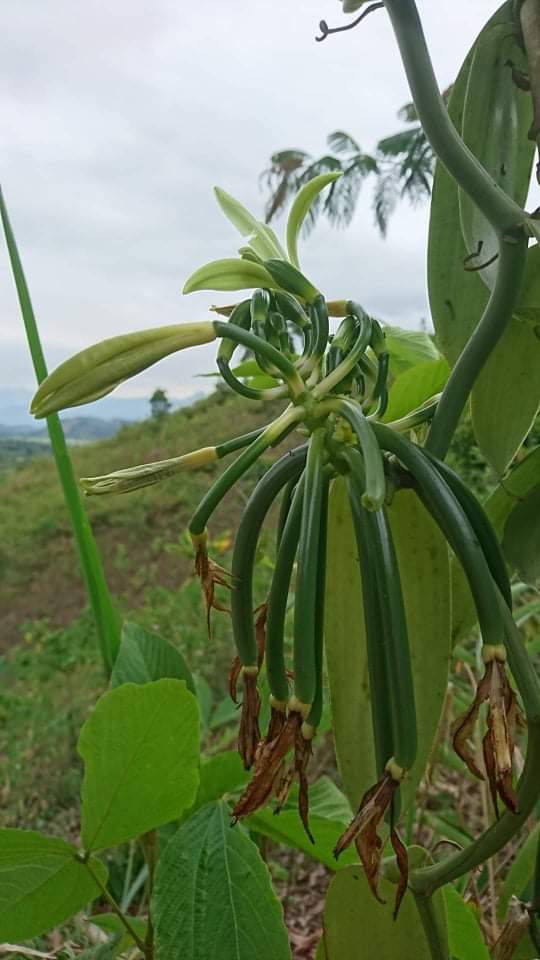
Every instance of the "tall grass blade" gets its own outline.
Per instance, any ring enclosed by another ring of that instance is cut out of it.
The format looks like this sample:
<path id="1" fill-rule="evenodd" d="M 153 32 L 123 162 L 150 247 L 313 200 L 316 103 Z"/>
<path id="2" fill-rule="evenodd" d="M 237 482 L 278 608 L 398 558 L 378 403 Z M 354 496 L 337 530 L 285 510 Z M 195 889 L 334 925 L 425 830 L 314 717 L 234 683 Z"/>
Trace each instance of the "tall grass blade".
<path id="1" fill-rule="evenodd" d="M 78 549 L 83 576 L 96 624 L 101 652 L 107 673 L 111 671 L 119 648 L 120 638 L 120 620 L 114 608 L 106 580 L 98 547 L 94 538 L 86 511 L 83 504 L 69 455 L 62 426 L 57 414 L 47 417 L 47 424 L 51 445 Z M 29 348 L 38 385 L 44 380 L 48 372 L 27 284 L 2 193 L 0 187 L 0 213 Z"/>

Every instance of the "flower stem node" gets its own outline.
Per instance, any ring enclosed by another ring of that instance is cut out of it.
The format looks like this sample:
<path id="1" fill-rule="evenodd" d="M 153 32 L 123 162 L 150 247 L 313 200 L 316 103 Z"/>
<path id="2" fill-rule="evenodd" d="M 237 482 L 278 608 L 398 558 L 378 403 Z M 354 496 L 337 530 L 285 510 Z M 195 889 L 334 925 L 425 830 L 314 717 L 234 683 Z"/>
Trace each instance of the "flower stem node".
<path id="1" fill-rule="evenodd" d="M 507 659 L 507 653 L 505 647 L 501 645 L 484 644 L 482 648 L 482 659 L 485 665 L 493 661 L 496 661 L 502 664 L 506 663 Z"/>
<path id="2" fill-rule="evenodd" d="M 301 730 L 302 736 L 305 740 L 310 741 L 315 737 L 316 733 L 316 727 L 306 721 L 302 725 Z"/>
<path id="3" fill-rule="evenodd" d="M 311 710 L 311 704 L 305 703 L 301 701 L 294 695 L 289 699 L 288 708 L 289 713 L 295 713 L 301 716 L 302 720 L 306 720 Z"/>
<path id="4" fill-rule="evenodd" d="M 407 772 L 404 768 L 397 764 L 397 763 L 393 757 L 385 764 L 385 772 L 388 773 L 391 778 L 399 784 L 405 779 Z"/>

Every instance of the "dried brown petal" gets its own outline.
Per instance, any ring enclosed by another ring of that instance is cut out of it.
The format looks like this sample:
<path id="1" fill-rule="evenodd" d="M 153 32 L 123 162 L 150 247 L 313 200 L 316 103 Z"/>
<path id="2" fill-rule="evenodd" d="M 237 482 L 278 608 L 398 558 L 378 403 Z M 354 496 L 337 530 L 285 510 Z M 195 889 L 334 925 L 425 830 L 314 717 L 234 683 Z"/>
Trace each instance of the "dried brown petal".
<path id="1" fill-rule="evenodd" d="M 195 573 L 200 579 L 206 604 L 208 637 L 211 637 L 211 613 L 212 609 L 224 612 L 229 612 L 228 608 L 215 599 L 215 588 L 217 584 L 231 590 L 231 574 L 218 564 L 211 560 L 203 543 L 198 544 L 195 560 Z"/>
<path id="2" fill-rule="evenodd" d="M 238 685 L 238 681 L 241 671 L 242 666 L 240 658 L 237 654 L 231 664 L 228 681 L 228 686 L 230 697 L 234 704 L 238 704 L 238 693 L 237 689 Z"/>
<path id="3" fill-rule="evenodd" d="M 481 704 L 489 698 L 489 673 L 491 664 L 487 664 L 485 676 L 478 685 L 475 697 L 468 711 L 461 717 L 456 720 L 452 729 L 454 750 L 467 766 L 472 775 L 481 780 L 486 779 L 477 765 L 474 751 L 470 746 L 468 742 L 473 735 Z"/>
<path id="4" fill-rule="evenodd" d="M 261 743 L 257 752 L 255 768 L 253 777 L 235 806 L 232 813 L 234 822 L 256 811 L 266 804 L 272 795 L 277 779 L 281 772 L 284 759 L 295 743 L 296 731 L 303 721 L 298 713 L 291 713 L 278 736 L 273 741 Z"/>
<path id="5" fill-rule="evenodd" d="M 299 814 L 306 833 L 312 844 L 316 843 L 309 827 L 309 787 L 307 777 L 307 768 L 312 755 L 312 740 L 304 738 L 300 728 L 297 732 L 295 743 L 295 770 L 298 777 L 299 785 L 298 808 Z"/>
<path id="6" fill-rule="evenodd" d="M 454 748 L 474 775 L 483 779 L 467 741 L 472 734 L 481 704 L 487 700 L 488 705 L 487 720 L 487 731 L 482 742 L 484 764 L 495 811 L 498 817 L 497 796 L 511 812 L 517 813 L 517 800 L 512 781 L 515 730 L 525 722 L 518 705 L 516 695 L 510 685 L 502 656 L 495 655 L 486 664 L 485 674 L 479 685 L 471 709 L 458 721 L 454 731 Z"/>
<path id="7" fill-rule="evenodd" d="M 399 872 L 399 881 L 394 904 L 393 919 L 397 920 L 399 909 L 407 888 L 408 882 L 408 856 L 407 849 L 401 840 L 396 830 L 392 827 L 390 834 L 390 838 L 393 849 L 396 855 L 397 864 Z"/>
<path id="8" fill-rule="evenodd" d="M 257 687 L 257 674 L 244 670 L 243 675 L 244 694 L 243 698 L 238 743 L 238 749 L 246 770 L 251 769 L 255 760 L 257 750 L 261 737 L 258 719 L 261 705 L 260 697 Z"/>
<path id="9" fill-rule="evenodd" d="M 264 660 L 266 640 L 266 626 L 268 610 L 268 604 L 264 602 L 255 612 L 256 617 L 255 624 L 256 642 L 258 654 L 258 666 L 261 667 Z"/>
<path id="10" fill-rule="evenodd" d="M 358 812 L 347 829 L 339 839 L 334 852 L 335 859 L 354 841 L 366 874 L 367 881 L 376 899 L 384 903 L 378 891 L 378 883 L 383 844 L 377 833 L 377 829 L 391 803 L 399 784 L 389 773 L 385 773 L 381 779 L 363 795 Z M 400 898 L 401 882 L 397 892 Z"/>
<path id="11" fill-rule="evenodd" d="M 281 732 L 286 722 L 286 715 L 284 710 L 279 709 L 272 705 L 271 710 L 270 719 L 266 736 L 264 741 L 267 743 L 275 739 Z"/>

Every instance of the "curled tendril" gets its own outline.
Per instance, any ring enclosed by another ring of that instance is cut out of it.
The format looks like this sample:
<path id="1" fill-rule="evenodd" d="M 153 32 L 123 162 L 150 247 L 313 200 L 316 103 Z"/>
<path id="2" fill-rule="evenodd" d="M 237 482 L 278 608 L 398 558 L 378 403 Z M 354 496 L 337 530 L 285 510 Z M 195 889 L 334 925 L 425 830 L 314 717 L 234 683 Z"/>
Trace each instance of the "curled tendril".
<path id="1" fill-rule="evenodd" d="M 330 28 L 325 20 L 321 20 L 319 23 L 319 28 L 321 32 L 321 36 L 316 36 L 315 39 L 318 42 L 325 40 L 329 35 L 344 32 L 353 29 L 371 13 L 384 7 L 384 2 L 375 2 L 366 8 L 355 20 L 348 24 L 338 27 Z"/>

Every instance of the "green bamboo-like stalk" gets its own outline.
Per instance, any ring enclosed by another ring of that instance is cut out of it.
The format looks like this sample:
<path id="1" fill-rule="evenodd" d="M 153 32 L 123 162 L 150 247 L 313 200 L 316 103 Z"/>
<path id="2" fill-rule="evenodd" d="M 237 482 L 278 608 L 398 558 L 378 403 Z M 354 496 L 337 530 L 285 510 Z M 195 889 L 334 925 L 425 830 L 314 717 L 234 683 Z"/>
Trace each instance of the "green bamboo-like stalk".
<path id="1" fill-rule="evenodd" d="M 99 551 L 81 497 L 69 455 L 61 422 L 57 414 L 47 416 L 47 426 L 57 469 L 77 546 L 84 580 L 91 608 L 95 619 L 101 652 L 107 673 L 111 671 L 118 651 L 120 640 L 120 625 L 119 618 L 114 608 L 106 580 Z M 0 212 L 18 298 L 36 378 L 39 385 L 47 376 L 47 368 L 29 292 L 13 232 L 9 220 L 6 206 L 0 188 Z"/>

